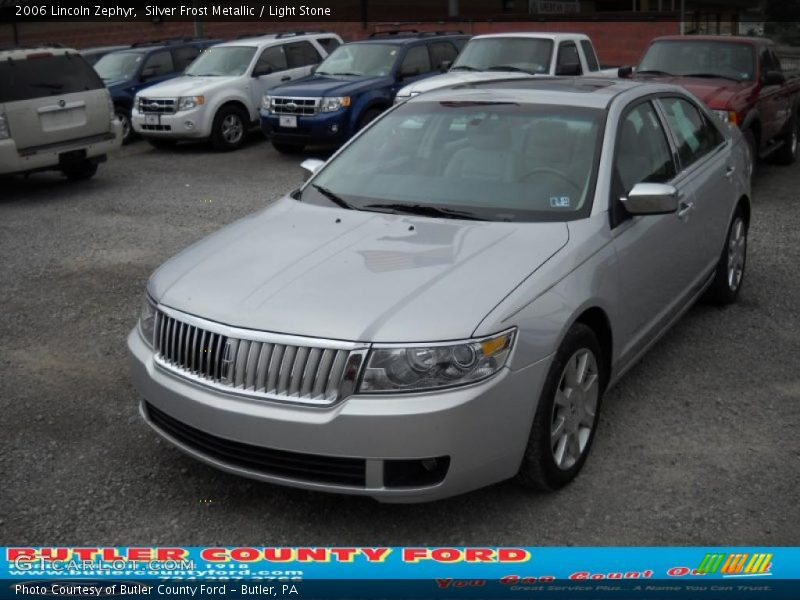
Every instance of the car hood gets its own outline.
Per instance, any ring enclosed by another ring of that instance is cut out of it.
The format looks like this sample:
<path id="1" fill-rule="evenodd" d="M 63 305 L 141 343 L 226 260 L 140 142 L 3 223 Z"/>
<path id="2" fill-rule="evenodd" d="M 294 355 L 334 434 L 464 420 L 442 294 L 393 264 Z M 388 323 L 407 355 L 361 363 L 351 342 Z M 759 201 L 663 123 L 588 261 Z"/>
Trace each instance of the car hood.
<path id="1" fill-rule="evenodd" d="M 657 81 L 681 86 L 693 94 L 711 108 L 725 109 L 733 98 L 749 90 L 755 85 L 751 82 L 737 82 L 722 78 L 672 77 L 658 77 Z M 647 77 L 646 81 L 653 81 L 653 78 Z"/>
<path id="2" fill-rule="evenodd" d="M 230 225 L 172 258 L 155 272 L 147 289 L 162 305 L 225 324 L 264 331 L 355 341 L 412 342 L 461 339 L 471 336 L 481 320 L 519 284 L 567 244 L 569 231 L 565 223 L 502 223 L 428 218 L 319 207 L 284 198 L 265 210 Z"/>
<path id="3" fill-rule="evenodd" d="M 204 93 L 213 89 L 226 87 L 241 78 L 237 77 L 227 77 L 182 76 L 162 82 L 146 88 L 146 92 L 148 96 L 164 97 L 176 97 L 196 95 Z"/>
<path id="4" fill-rule="evenodd" d="M 527 73 L 503 71 L 452 71 L 439 75 L 431 77 L 413 83 L 401 89 L 398 95 L 405 96 L 421 93 L 444 87 L 466 83 L 506 79 L 531 77 L 531 74 Z"/>
<path id="5" fill-rule="evenodd" d="M 313 75 L 298 81 L 273 88 L 270 93 L 279 96 L 313 97 L 354 95 L 366 90 L 379 88 L 392 85 L 393 80 L 389 77 L 336 77 L 317 75 Z"/>

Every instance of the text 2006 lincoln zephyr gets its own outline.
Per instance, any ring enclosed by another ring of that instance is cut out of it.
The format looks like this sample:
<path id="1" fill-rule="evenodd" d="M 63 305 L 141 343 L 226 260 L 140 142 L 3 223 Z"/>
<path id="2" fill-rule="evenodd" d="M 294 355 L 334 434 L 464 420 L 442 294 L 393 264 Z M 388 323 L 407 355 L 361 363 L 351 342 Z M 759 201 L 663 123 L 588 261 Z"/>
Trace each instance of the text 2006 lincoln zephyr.
<path id="1" fill-rule="evenodd" d="M 226 471 L 279 484 L 407 502 L 439 499 L 510 478 L 540 489 L 553 490 L 571 481 L 583 466 L 595 435 L 603 393 L 701 296 L 720 304 L 735 302 L 743 281 L 750 210 L 749 156 L 740 135 L 679 87 L 660 84 L 569 78 L 487 82 L 430 92 L 387 112 L 326 163 L 305 164 L 314 174 L 301 188 L 258 213 L 230 225 L 166 262 L 150 278 L 139 324 L 128 337 L 133 377 L 142 395 L 141 414 L 159 434 L 190 455 Z"/>

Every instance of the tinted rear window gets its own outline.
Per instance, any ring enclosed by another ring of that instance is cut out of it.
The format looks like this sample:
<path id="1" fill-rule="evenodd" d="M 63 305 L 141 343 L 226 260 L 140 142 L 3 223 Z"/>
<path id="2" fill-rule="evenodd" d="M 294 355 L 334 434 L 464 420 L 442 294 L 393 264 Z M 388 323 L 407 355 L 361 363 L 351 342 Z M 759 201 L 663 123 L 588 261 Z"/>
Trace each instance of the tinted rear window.
<path id="1" fill-rule="evenodd" d="M 20 60 L 4 61 L 0 62 L 0 103 L 13 102 L 48 96 L 69 94 L 88 90 L 101 89 L 104 85 L 95 71 L 82 57 L 74 54 Z"/>

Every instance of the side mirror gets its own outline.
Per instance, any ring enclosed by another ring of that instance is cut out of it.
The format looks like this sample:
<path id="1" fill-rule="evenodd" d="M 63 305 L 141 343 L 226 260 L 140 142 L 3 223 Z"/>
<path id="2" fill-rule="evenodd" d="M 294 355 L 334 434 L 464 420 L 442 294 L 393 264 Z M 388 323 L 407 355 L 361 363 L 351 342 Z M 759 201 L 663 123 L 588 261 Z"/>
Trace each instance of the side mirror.
<path id="1" fill-rule="evenodd" d="M 317 70 L 319 65 L 313 65 L 310 70 L 310 74 L 315 74 Z"/>
<path id="2" fill-rule="evenodd" d="M 325 161 L 317 159 L 310 158 L 303 161 L 300 166 L 309 173 L 308 178 L 316 174 L 322 167 L 325 163 Z"/>
<path id="3" fill-rule="evenodd" d="M 255 78 L 270 74 L 273 72 L 273 68 L 267 65 L 256 69 L 252 73 L 252 77 Z"/>
<path id="4" fill-rule="evenodd" d="M 577 63 L 569 63 L 558 66 L 556 70 L 556 76 L 578 76 L 582 74 L 581 64 Z"/>
<path id="5" fill-rule="evenodd" d="M 678 210 L 678 190 L 673 186 L 657 183 L 637 183 L 626 197 L 620 199 L 628 212 L 633 215 L 656 215 L 673 213 Z"/>
<path id="6" fill-rule="evenodd" d="M 451 67 L 453 63 L 453 61 L 447 60 L 446 61 L 442 61 L 439 66 L 440 71 L 443 72 L 448 72 Z"/>
<path id="7" fill-rule="evenodd" d="M 764 84 L 769 86 L 774 85 L 783 85 L 786 80 L 784 75 L 781 71 L 766 71 L 764 78 Z"/>
<path id="8" fill-rule="evenodd" d="M 628 78 L 632 76 L 633 72 L 633 66 L 623 66 L 618 69 L 617 74 L 618 78 Z"/>

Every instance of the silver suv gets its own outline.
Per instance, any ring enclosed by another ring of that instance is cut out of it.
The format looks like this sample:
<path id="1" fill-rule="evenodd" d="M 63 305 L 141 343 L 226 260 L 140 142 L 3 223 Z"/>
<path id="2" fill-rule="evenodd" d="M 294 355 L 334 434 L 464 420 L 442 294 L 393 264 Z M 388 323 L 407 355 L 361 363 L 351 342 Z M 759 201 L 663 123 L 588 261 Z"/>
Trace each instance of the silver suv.
<path id="1" fill-rule="evenodd" d="M 115 118 L 109 93 L 97 74 L 87 62 L 76 50 L 58 47 L 0 49 L 0 175 L 46 170 L 59 170 L 71 180 L 88 179 L 95 174 L 98 164 L 106 160 L 107 153 L 121 146 L 121 125 Z"/>

